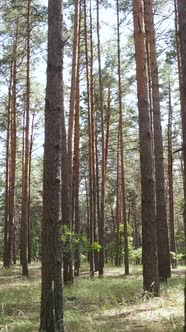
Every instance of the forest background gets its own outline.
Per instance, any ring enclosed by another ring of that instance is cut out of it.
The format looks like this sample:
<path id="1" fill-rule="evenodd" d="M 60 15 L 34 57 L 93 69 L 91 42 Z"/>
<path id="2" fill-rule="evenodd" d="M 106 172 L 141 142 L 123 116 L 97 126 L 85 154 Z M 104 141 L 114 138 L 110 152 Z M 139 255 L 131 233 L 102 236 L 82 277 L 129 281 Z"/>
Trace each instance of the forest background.
<path id="1" fill-rule="evenodd" d="M 79 21 L 79 40 L 75 47 L 75 26 L 74 3 L 64 2 L 63 26 L 64 30 L 64 110 L 67 145 L 61 148 L 68 149 L 70 164 L 65 169 L 71 194 L 69 203 L 71 207 L 68 217 L 71 221 L 63 225 L 62 240 L 64 247 L 64 282 L 73 282 L 72 261 L 75 260 L 75 274 L 79 275 L 80 265 L 88 260 L 90 265 L 90 273 L 92 277 L 97 270 L 103 276 L 103 247 L 106 262 L 119 266 L 124 262 L 125 274 L 129 274 L 129 264 L 142 264 L 142 239 L 140 153 L 138 126 L 137 90 L 132 5 L 130 1 L 120 2 L 104 1 L 99 4 L 93 1 L 88 4 L 81 3 Z M 37 2 L 1 1 L 0 26 L 0 81 L 1 85 L 0 98 L 0 145 L 1 149 L 0 162 L 0 253 L 4 266 L 8 267 L 20 259 L 24 277 L 29 274 L 28 263 L 41 259 L 41 224 L 43 209 L 43 158 L 46 54 L 47 36 L 47 8 L 45 2 Z M 184 177 L 182 139 L 181 101 L 180 50 L 178 34 L 178 17 L 176 1 L 154 1 L 154 16 L 158 62 L 165 184 L 165 195 L 171 263 L 173 268 L 184 263 L 184 251 L 185 247 L 183 214 L 184 208 Z M 151 68 L 148 56 L 148 37 L 147 40 L 147 62 L 149 104 L 151 127 L 153 133 L 153 105 Z M 78 69 L 78 87 L 74 85 L 73 70 L 75 64 Z M 73 106 L 73 89 L 76 96 L 76 105 Z M 152 155 L 152 165 L 156 165 L 156 156 Z M 73 62 L 78 53 L 78 63 Z M 166 280 L 169 275 L 160 274 Z"/>

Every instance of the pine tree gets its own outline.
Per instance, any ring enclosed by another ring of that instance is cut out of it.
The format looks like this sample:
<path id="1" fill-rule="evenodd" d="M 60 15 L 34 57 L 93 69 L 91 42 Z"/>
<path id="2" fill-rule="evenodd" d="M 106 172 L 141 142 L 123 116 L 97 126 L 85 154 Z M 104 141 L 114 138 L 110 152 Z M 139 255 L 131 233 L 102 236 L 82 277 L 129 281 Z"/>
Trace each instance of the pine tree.
<path id="1" fill-rule="evenodd" d="M 183 145 L 183 149 L 184 169 L 184 202 L 185 200 L 184 207 L 184 217 L 185 237 L 186 240 L 186 5 L 184 1 L 182 0 L 177 0 L 178 7 L 179 23 L 179 33 L 180 41 L 181 61 L 182 72 L 183 92 L 183 99 L 182 120 L 182 129 Z"/>
<path id="2" fill-rule="evenodd" d="M 30 44 L 31 22 L 31 0 L 28 1 L 27 24 L 27 49 L 26 72 L 26 100 L 25 123 L 25 145 L 24 154 L 25 152 L 24 161 L 24 171 L 22 187 L 22 203 L 21 226 L 21 244 L 20 249 L 21 253 L 20 254 L 21 258 L 22 272 L 23 276 L 28 276 L 28 193 L 29 165 L 29 136 L 30 114 Z"/>
<path id="3" fill-rule="evenodd" d="M 48 13 L 48 43 L 47 78 L 45 113 L 45 137 L 44 160 L 44 181 L 43 204 L 42 239 L 42 284 L 41 307 L 40 331 L 53 332 L 64 332 L 63 319 L 62 275 L 61 277 L 62 265 L 62 260 L 60 238 L 61 216 L 61 144 L 63 135 L 62 126 L 62 117 L 64 112 L 63 105 L 63 78 L 62 74 L 63 68 L 63 43 L 62 34 L 63 30 L 62 19 L 62 0 L 53 1 L 49 0 Z"/>
<path id="4" fill-rule="evenodd" d="M 170 251 L 174 253 L 176 253 L 175 232 L 175 221 L 174 204 L 174 200 L 173 179 L 173 161 L 172 140 L 172 115 L 173 117 L 172 110 L 172 101 L 171 92 L 170 79 L 169 81 L 169 88 L 168 86 L 169 94 L 169 99 L 168 126 L 168 174 L 169 194 L 169 217 L 170 237 Z M 176 261 L 173 256 L 171 260 L 172 266 L 174 268 L 176 268 Z"/>
<path id="5" fill-rule="evenodd" d="M 144 22 L 144 18 L 142 2 L 141 0 L 133 0 L 134 37 L 136 58 L 136 67 L 137 89 L 138 99 L 139 121 L 140 156 L 141 168 L 141 180 L 142 202 L 142 250 L 143 272 L 143 282 L 144 290 L 152 292 L 157 296 L 159 293 L 158 263 L 157 256 L 157 247 L 155 215 L 155 192 L 153 170 L 152 145 L 152 135 L 149 115 L 148 92 L 147 83 L 146 66 L 145 45 Z"/>
<path id="6" fill-rule="evenodd" d="M 156 199 L 156 217 L 157 233 L 158 255 L 158 259 L 159 277 L 166 278 L 170 277 L 170 255 L 169 250 L 168 231 L 166 211 L 165 190 L 164 170 L 163 159 L 163 150 L 162 133 L 161 120 L 160 101 L 159 86 L 158 67 L 157 63 L 156 38 L 154 24 L 154 18 L 152 0 L 150 1 L 144 0 L 144 7 L 145 27 L 147 46 L 149 50 L 149 57 L 150 79 L 152 83 L 152 98 L 153 120 L 154 145 L 155 159 L 155 177 Z"/>
<path id="7" fill-rule="evenodd" d="M 124 258 L 125 274 L 128 275 L 129 273 L 129 264 L 128 245 L 128 241 L 127 220 L 126 207 L 125 180 L 124 159 L 124 155 L 123 130 L 123 126 L 122 105 L 122 95 L 121 74 L 121 67 L 120 46 L 120 29 L 119 8 L 119 4 L 118 0 L 117 1 L 117 39 L 118 61 L 118 90 L 119 112 L 119 133 L 120 147 L 121 169 L 121 179 L 122 201 L 122 212 L 124 228 Z"/>

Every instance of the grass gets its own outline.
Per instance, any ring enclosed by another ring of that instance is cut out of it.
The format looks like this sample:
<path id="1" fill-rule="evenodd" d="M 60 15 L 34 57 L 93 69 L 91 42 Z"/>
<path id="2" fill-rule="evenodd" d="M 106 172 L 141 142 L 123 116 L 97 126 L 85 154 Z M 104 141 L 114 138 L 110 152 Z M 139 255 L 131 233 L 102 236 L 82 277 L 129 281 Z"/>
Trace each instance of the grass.
<path id="1" fill-rule="evenodd" d="M 76 279 L 73 285 L 64 287 L 64 303 L 65 311 L 64 315 L 65 327 L 65 332 L 109 332 L 126 331 L 143 332 L 179 332 L 183 331 L 183 297 L 184 277 L 183 268 L 177 270 L 169 281 L 167 285 L 161 285 L 161 298 L 152 298 L 148 300 L 141 297 L 142 291 L 142 279 L 139 272 L 139 268 L 132 268 L 132 274 L 128 277 L 123 276 L 123 268 L 116 268 L 108 267 L 105 271 L 105 277 L 101 279 L 96 277 L 91 279 L 85 274 L 81 277 Z M 0 332 L 38 332 L 39 324 L 40 302 L 40 290 L 41 286 L 40 277 L 40 266 L 35 264 L 30 267 L 30 277 L 27 279 L 21 277 L 20 271 L 20 267 L 13 267 L 8 270 L 0 268 Z"/>

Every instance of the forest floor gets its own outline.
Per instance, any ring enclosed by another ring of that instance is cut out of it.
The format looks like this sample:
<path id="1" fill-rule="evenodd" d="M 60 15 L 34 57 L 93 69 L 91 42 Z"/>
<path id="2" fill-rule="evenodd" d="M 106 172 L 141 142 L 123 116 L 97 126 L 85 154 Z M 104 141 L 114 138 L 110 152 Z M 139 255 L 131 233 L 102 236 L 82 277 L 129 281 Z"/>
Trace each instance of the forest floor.
<path id="1" fill-rule="evenodd" d="M 142 297 L 142 280 L 140 267 L 131 267 L 131 274 L 127 277 L 123 275 L 123 268 L 106 267 L 104 278 L 100 279 L 96 276 L 90 280 L 86 268 L 84 268 L 79 278 L 76 278 L 73 285 L 64 287 L 64 305 L 65 311 L 64 315 L 65 327 L 65 332 L 115 332 L 119 331 L 128 332 L 179 332 L 183 331 L 184 297 L 183 293 L 184 285 L 184 268 L 180 267 L 172 272 L 172 276 L 167 284 L 161 284 L 161 297 L 155 298 L 150 298 Z M 0 267 L 0 332 L 38 332 L 40 307 L 40 289 L 41 285 L 40 276 L 40 268 L 39 264 L 33 264 L 30 268 L 30 275 L 28 279 L 21 277 L 21 273 L 20 266 L 13 266 L 9 270 Z"/>

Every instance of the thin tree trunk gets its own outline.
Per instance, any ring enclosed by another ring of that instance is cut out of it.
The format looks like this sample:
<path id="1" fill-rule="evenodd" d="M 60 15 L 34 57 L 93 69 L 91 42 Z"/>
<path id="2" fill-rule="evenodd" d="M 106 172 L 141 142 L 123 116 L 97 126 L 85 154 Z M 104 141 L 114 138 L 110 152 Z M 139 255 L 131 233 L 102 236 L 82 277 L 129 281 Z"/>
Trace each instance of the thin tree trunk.
<path id="1" fill-rule="evenodd" d="M 122 107 L 122 96 L 121 75 L 121 65 L 120 44 L 120 29 L 119 8 L 119 4 L 118 0 L 116 1 L 117 7 L 117 39 L 118 61 L 118 88 L 119 110 L 119 127 L 120 147 L 121 169 L 121 178 L 122 200 L 122 213 L 124 228 L 124 257 L 125 275 L 129 275 L 129 263 L 128 244 L 128 239 L 127 220 L 126 207 L 125 186 L 125 178 L 124 163 L 123 132 L 123 128 Z"/>
<path id="2" fill-rule="evenodd" d="M 96 212 L 97 214 L 97 207 L 96 202 L 97 204 L 96 185 L 96 164 L 95 143 L 95 121 L 94 100 L 94 92 L 93 71 L 93 62 L 94 58 L 93 45 L 93 37 L 92 16 L 92 1 L 90 0 L 90 89 L 91 109 L 91 123 L 92 143 L 91 141 L 92 148 L 91 146 L 92 152 L 92 192 L 93 198 L 92 196 L 93 202 L 93 234 L 94 242 L 98 240 L 97 227 L 98 225 Z M 99 253 L 96 251 L 94 251 L 94 259 L 95 271 L 99 271 Z"/>
<path id="3" fill-rule="evenodd" d="M 16 115 L 16 111 L 17 79 L 17 63 L 16 59 L 17 49 L 18 27 L 18 21 L 16 25 L 17 25 L 15 33 L 15 39 L 14 50 L 13 55 L 14 53 L 13 70 L 13 76 L 12 95 L 11 116 L 11 126 L 10 130 L 11 134 L 10 145 L 11 149 L 10 160 L 10 182 L 9 203 L 9 226 L 8 247 L 8 257 L 9 265 L 11 265 L 13 257 L 13 246 L 14 220 L 14 214 L 15 192 L 15 188 L 16 166 L 16 145 L 17 141 L 16 136 L 17 129 L 16 128 Z"/>
<path id="4" fill-rule="evenodd" d="M 173 163 L 172 144 L 172 103 L 171 92 L 170 81 L 169 84 L 169 107 L 168 126 L 168 173 L 169 193 L 169 216 L 170 236 L 170 251 L 176 253 L 175 233 L 175 229 L 174 224 L 175 223 L 174 216 L 174 200 L 173 181 Z M 176 268 L 176 261 L 172 256 L 171 260 L 172 268 Z"/>
<path id="5" fill-rule="evenodd" d="M 29 126 L 30 120 L 29 122 L 30 110 L 30 43 L 31 21 L 31 0 L 28 0 L 27 24 L 27 57 L 26 90 L 26 112 L 25 117 L 26 115 L 25 138 L 25 151 L 24 170 L 23 189 L 22 187 L 23 192 L 22 199 L 23 197 L 22 204 L 21 228 L 21 253 L 22 275 L 24 276 L 28 276 L 28 186 L 29 164 Z"/>
<path id="6" fill-rule="evenodd" d="M 97 39 L 98 57 L 98 61 L 99 83 L 99 101 L 100 105 L 99 105 L 101 116 L 101 126 L 102 148 L 102 163 L 101 170 L 102 168 L 101 175 L 102 173 L 101 192 L 101 211 L 99 223 L 98 228 L 99 226 L 99 240 L 101 247 L 99 254 L 99 277 L 103 277 L 104 261 L 104 229 L 105 207 L 105 176 L 106 178 L 105 169 L 105 142 L 104 121 L 104 112 L 103 105 L 104 101 L 103 90 L 102 73 L 101 62 L 101 55 L 100 34 L 100 28 L 99 7 L 99 2 L 100 1 L 96 0 L 97 12 Z"/>
<path id="7" fill-rule="evenodd" d="M 98 232 L 98 240 L 99 238 L 99 232 L 98 228 L 100 223 L 100 189 L 99 172 L 99 164 L 98 147 L 98 134 L 97 125 L 98 119 L 97 121 L 97 116 L 96 114 L 95 123 L 95 168 L 96 186 L 96 197 L 97 215 L 97 225 L 96 236 Z M 98 255 L 98 271 L 99 269 L 99 253 Z"/>
<path id="8" fill-rule="evenodd" d="M 116 266 L 120 266 L 120 244 L 120 233 L 121 215 L 121 177 L 120 158 L 120 139 L 119 128 L 118 130 L 118 134 L 117 153 L 117 172 L 116 191 L 116 232 L 116 249 L 115 264 Z"/>
<path id="9" fill-rule="evenodd" d="M 142 246 L 143 274 L 143 284 L 144 290 L 152 292 L 157 296 L 159 293 L 158 263 L 157 252 L 156 225 L 155 218 L 155 190 L 153 174 L 152 140 L 152 135 L 149 115 L 148 92 L 147 84 L 146 63 L 145 49 L 144 26 L 144 20 L 142 2 L 141 0 L 133 0 L 134 35 L 136 59 L 137 92 L 138 96 L 139 122 L 140 153 L 141 169 L 141 180 L 142 202 L 142 233 L 143 237 Z"/>
<path id="10" fill-rule="evenodd" d="M 64 110 L 62 109 L 61 121 L 62 139 L 62 167 L 61 171 L 62 181 L 62 193 L 61 198 L 62 220 L 62 225 L 63 225 L 65 229 L 69 230 L 69 226 L 71 231 L 71 224 L 70 219 L 71 215 L 69 211 L 70 209 L 70 201 L 69 194 L 70 196 L 69 185 L 69 162 L 67 150 L 67 140 L 66 136 L 65 117 Z M 68 237 L 66 242 L 63 247 L 63 278 L 64 284 L 69 283 L 73 283 L 73 279 L 72 258 L 71 237 L 72 236 Z"/>
<path id="11" fill-rule="evenodd" d="M 13 260 L 13 245 L 14 235 L 13 237 L 14 231 L 14 218 L 15 186 L 15 180 L 16 172 L 15 174 L 16 166 L 16 111 L 17 77 L 17 62 L 16 58 L 17 52 L 18 28 L 18 20 L 16 20 L 15 25 L 15 29 L 13 38 L 12 61 L 11 65 L 10 82 L 9 100 L 8 111 L 8 118 L 7 141 L 7 152 L 6 150 L 7 155 L 6 186 L 6 198 L 7 202 L 5 203 L 6 217 L 5 231 L 6 237 L 5 235 L 6 241 L 6 258 L 7 260 L 5 266 L 8 267 L 12 264 Z"/>
<path id="12" fill-rule="evenodd" d="M 138 231 L 137 219 L 136 202 L 137 196 L 135 192 L 133 190 L 131 193 L 131 214 L 133 230 L 133 245 L 135 249 L 139 248 L 139 244 Z"/>
<path id="13" fill-rule="evenodd" d="M 75 109 L 77 93 L 77 79 L 78 71 L 77 73 L 78 67 L 78 55 L 79 33 L 79 20 L 80 8 L 80 4 L 79 0 L 75 0 L 74 26 L 73 39 L 73 48 L 72 67 L 71 82 L 70 103 L 69 119 L 68 136 L 68 148 L 69 170 L 69 204 L 70 222 L 72 227 L 74 213 L 72 201 L 72 188 L 73 168 L 72 156 L 73 152 L 73 137 L 74 123 Z"/>
<path id="14" fill-rule="evenodd" d="M 85 180 L 85 187 L 86 197 L 86 201 L 87 217 L 87 223 L 86 227 L 87 225 L 86 229 L 87 239 L 89 239 L 89 235 L 90 223 L 90 207 L 89 202 L 88 187 L 87 180 Z M 88 254 L 88 262 L 89 260 L 89 252 Z"/>
<path id="15" fill-rule="evenodd" d="M 4 267 L 9 267 L 8 246 L 9 216 L 9 205 L 10 205 L 9 201 L 10 181 L 10 143 L 11 135 L 10 131 L 11 125 L 11 113 L 12 95 L 12 91 L 13 71 L 13 59 L 12 61 L 10 71 L 9 93 L 8 96 L 8 110 L 7 108 L 8 114 L 7 126 L 6 145 L 6 168 L 5 189 L 5 211 L 4 232 L 4 244 L 3 263 Z"/>
<path id="16" fill-rule="evenodd" d="M 74 165 L 73 171 L 74 181 L 74 199 L 75 225 L 75 233 L 79 235 L 80 234 L 80 230 L 79 199 L 79 154 L 80 132 L 80 119 L 79 90 L 79 60 L 80 42 L 80 38 L 78 41 L 78 49 L 77 72 L 76 93 L 75 114 L 75 125 L 74 146 L 74 161 L 73 165 Z M 80 261 L 80 251 L 78 246 L 75 250 L 74 257 L 74 274 L 79 277 Z M 79 20 L 80 22 L 80 17 Z"/>
<path id="17" fill-rule="evenodd" d="M 89 232 L 89 236 L 90 246 L 92 246 L 94 239 L 93 234 L 94 236 L 93 228 L 94 222 L 94 218 L 93 197 L 93 177 L 92 156 L 92 131 L 91 118 L 92 110 L 91 97 L 91 93 L 90 89 L 91 89 L 90 79 L 89 66 L 88 42 L 87 23 L 87 9 L 86 0 L 84 0 L 84 25 L 85 41 L 85 45 L 86 67 L 86 78 L 87 82 L 88 110 L 88 121 L 89 143 L 89 198 L 90 207 Z M 94 255 L 92 250 L 90 250 L 89 258 L 90 264 L 90 275 L 93 276 L 94 274 Z"/>
<path id="18" fill-rule="evenodd" d="M 30 139 L 29 156 L 29 167 L 28 184 L 28 263 L 31 264 L 32 254 L 32 226 L 30 216 L 31 197 L 31 173 L 32 155 L 33 143 L 34 125 L 34 119 L 35 115 L 34 113 L 32 119 L 31 132 Z"/>
<path id="19" fill-rule="evenodd" d="M 182 82 L 182 86 L 180 86 L 182 92 L 181 95 L 181 106 L 182 112 L 181 110 L 182 120 L 182 131 L 183 151 L 184 173 L 184 221 L 185 239 L 186 241 L 186 57 L 186 5 L 185 1 L 181 0 L 177 0 L 178 7 L 179 25 L 179 36 L 180 44 L 181 62 L 181 66 L 180 81 Z M 186 315 L 185 317 L 185 330 L 186 328 Z M 186 295 L 186 286 L 185 288 L 185 297 Z M 185 304 L 186 302 L 186 297 L 185 299 Z"/>
<path id="20" fill-rule="evenodd" d="M 110 124 L 111 108 L 111 99 L 110 86 L 108 89 L 108 96 L 107 113 L 107 121 L 106 132 L 105 149 L 105 175 L 107 170 L 108 153 L 109 142 L 110 134 Z"/>
<path id="21" fill-rule="evenodd" d="M 75 233 L 79 235 L 80 233 L 80 225 L 79 206 L 79 137 L 80 139 L 79 132 L 79 103 L 77 99 L 76 99 L 76 104 L 75 123 L 75 136 L 74 155 L 74 180 L 75 188 L 74 186 L 75 198 L 75 205 L 74 203 L 75 211 Z M 74 255 L 74 261 L 75 259 L 74 268 L 74 274 L 79 277 L 80 261 L 80 252 L 79 248 L 76 248 Z M 78 98 L 79 93 L 77 90 L 77 98 Z"/>
<path id="22" fill-rule="evenodd" d="M 183 89 L 183 95 L 182 110 L 181 115 L 182 113 L 182 130 L 183 150 L 184 172 L 184 223 L 185 241 L 186 243 L 186 4 L 184 0 L 177 0 L 178 7 L 179 23 L 179 34 L 180 40 L 181 62 L 182 67 Z M 185 304 L 184 308 L 185 310 L 184 323 L 184 331 L 186 331 L 186 286 L 185 284 L 184 293 Z"/>
<path id="23" fill-rule="evenodd" d="M 73 49 L 72 66 L 71 83 L 70 106 L 69 116 L 68 139 L 68 151 L 66 151 L 66 136 L 63 140 L 63 150 L 62 154 L 63 156 L 67 155 L 68 160 L 63 160 L 64 166 L 62 170 L 62 177 L 64 177 L 65 184 L 64 195 L 62 194 L 62 210 L 64 215 L 62 219 L 65 226 L 71 231 L 74 221 L 74 187 L 73 178 L 74 180 L 73 171 L 73 162 L 72 158 L 73 152 L 73 141 L 74 121 L 74 117 L 76 104 L 77 92 L 77 81 L 78 59 L 79 31 L 79 18 L 80 4 L 78 0 L 75 0 L 74 24 L 73 41 Z M 63 257 L 63 271 L 64 283 L 72 283 L 73 281 L 72 255 L 71 244 L 71 239 L 69 238 L 66 244 L 68 248 Z M 67 209 L 63 202 L 67 203 L 66 202 L 68 198 Z M 68 192 L 66 199 L 65 195 L 66 189 Z M 65 122 L 64 124 L 64 132 L 65 130 Z M 69 166 L 67 168 L 66 162 Z M 68 176 L 68 179 L 65 177 Z"/>

